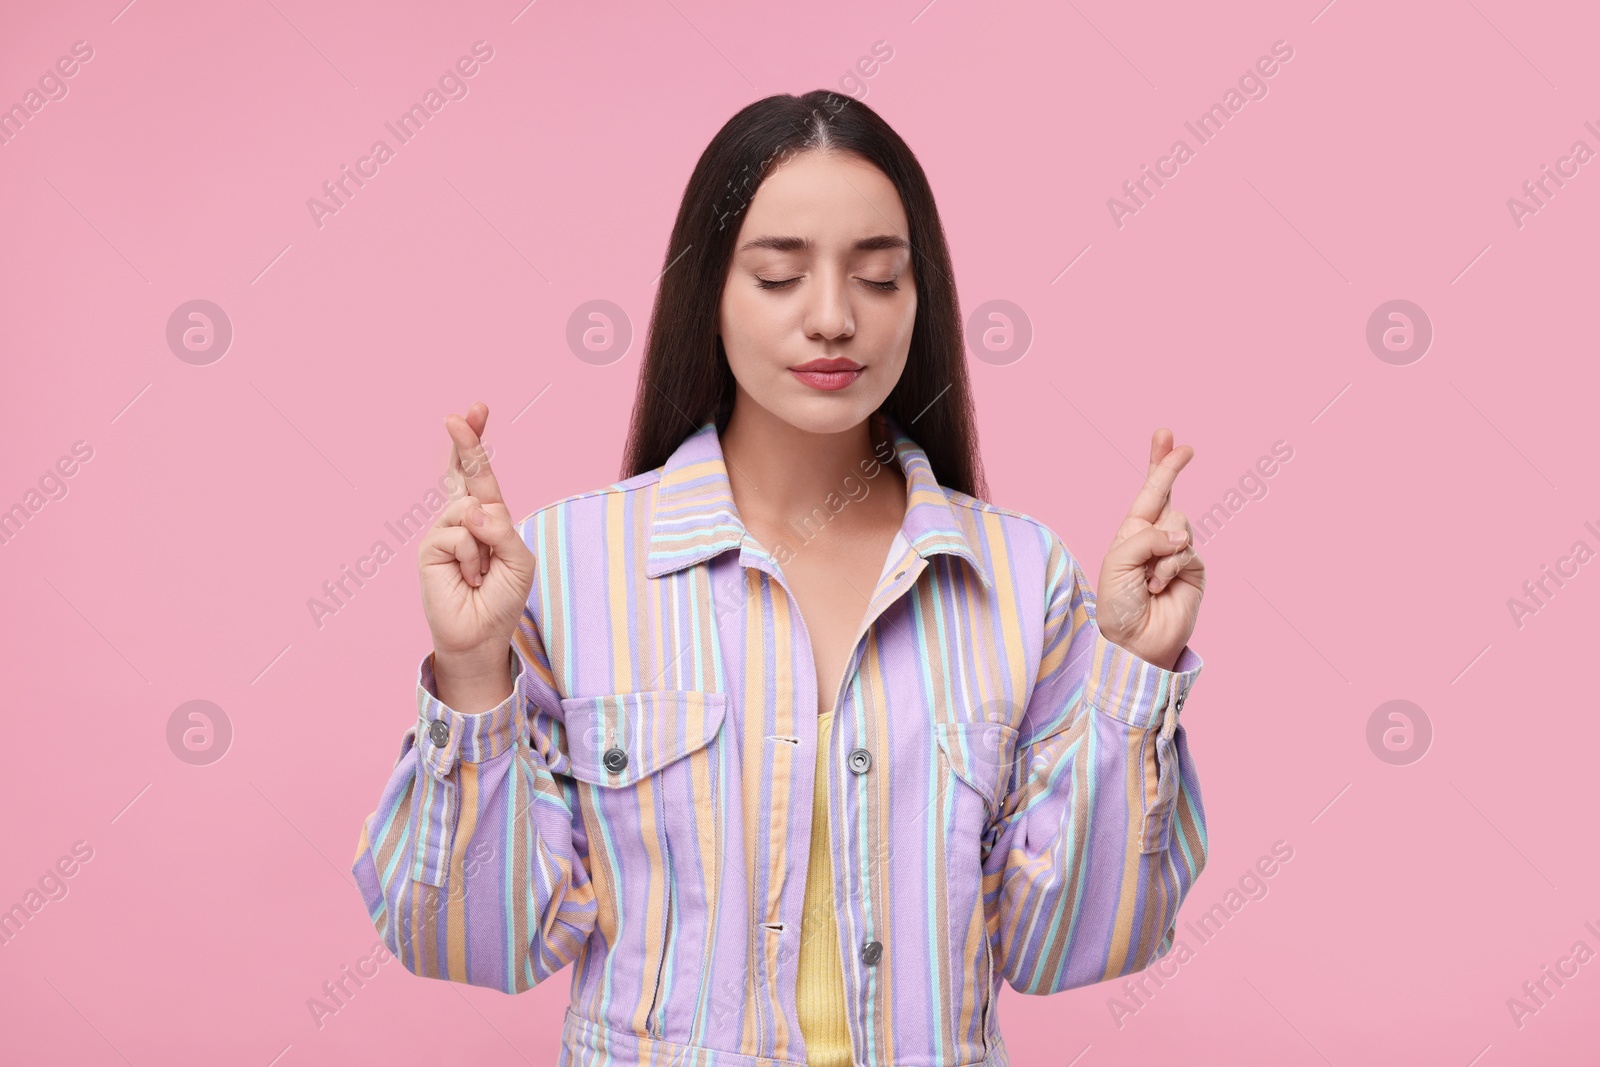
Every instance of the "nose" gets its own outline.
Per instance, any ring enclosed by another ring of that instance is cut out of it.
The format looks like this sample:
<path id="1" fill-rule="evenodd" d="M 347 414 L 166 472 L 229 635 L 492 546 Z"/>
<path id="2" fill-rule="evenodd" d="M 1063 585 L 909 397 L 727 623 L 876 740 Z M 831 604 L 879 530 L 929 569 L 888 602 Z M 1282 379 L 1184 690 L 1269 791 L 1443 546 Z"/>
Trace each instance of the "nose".
<path id="1" fill-rule="evenodd" d="M 807 305 L 805 311 L 805 327 L 808 336 L 826 340 L 852 336 L 854 331 L 853 311 L 848 291 L 848 279 L 843 271 L 824 268 L 818 272 L 814 283 L 807 287 Z"/>

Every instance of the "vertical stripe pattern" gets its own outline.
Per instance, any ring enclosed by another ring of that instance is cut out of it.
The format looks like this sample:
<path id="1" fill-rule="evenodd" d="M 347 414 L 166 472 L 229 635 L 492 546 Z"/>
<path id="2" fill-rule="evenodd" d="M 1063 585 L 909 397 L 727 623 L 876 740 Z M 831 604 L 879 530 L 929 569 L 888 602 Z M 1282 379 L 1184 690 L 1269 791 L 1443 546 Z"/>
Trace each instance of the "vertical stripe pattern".
<path id="1" fill-rule="evenodd" d="M 1203 663 L 1191 647 L 1166 671 L 1107 641 L 1095 623 L 1095 596 L 1075 556 L 1039 521 L 938 485 L 923 450 L 887 415 L 872 423 L 907 480 L 907 509 L 867 608 L 819 766 L 818 696 L 809 635 L 781 574 L 785 545 L 763 546 L 746 532 L 735 509 L 715 423 L 702 423 L 659 469 L 542 507 L 517 525 L 540 566 L 513 643 L 514 692 L 495 709 L 465 714 L 439 701 L 428 654 L 417 667 L 416 715 L 358 841 L 352 868 L 374 928 L 411 973 L 517 993 L 573 966 L 560 1065 L 763 1067 L 807 1062 L 795 998 L 814 803 L 825 803 L 845 1020 L 856 1062 L 1008 1065 L 992 1007 L 1002 979 L 1020 992 L 1045 995 L 1140 971 L 1173 947 L 1177 910 L 1206 863 L 1206 829 L 1199 785 L 1179 713 Z"/>

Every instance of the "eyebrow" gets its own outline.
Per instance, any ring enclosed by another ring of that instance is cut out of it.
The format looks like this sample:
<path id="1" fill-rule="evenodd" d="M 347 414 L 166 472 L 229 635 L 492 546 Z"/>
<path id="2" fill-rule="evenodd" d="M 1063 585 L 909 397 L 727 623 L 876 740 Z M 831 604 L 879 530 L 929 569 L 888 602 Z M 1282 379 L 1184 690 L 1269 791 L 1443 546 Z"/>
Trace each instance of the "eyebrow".
<path id="1" fill-rule="evenodd" d="M 739 251 L 760 248 L 781 252 L 809 251 L 814 247 L 809 238 L 793 236 L 760 236 L 740 246 Z M 910 248 L 907 240 L 894 234 L 879 234 L 856 241 L 853 247 L 857 251 L 875 251 Z"/>

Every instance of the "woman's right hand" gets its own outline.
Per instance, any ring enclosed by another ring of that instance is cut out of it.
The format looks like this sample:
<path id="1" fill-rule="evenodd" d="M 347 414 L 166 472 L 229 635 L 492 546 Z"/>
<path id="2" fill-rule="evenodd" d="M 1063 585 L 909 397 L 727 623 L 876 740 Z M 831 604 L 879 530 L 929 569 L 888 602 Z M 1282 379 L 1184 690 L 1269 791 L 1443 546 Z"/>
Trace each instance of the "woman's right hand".
<path id="1" fill-rule="evenodd" d="M 515 528 L 480 439 L 489 410 L 481 401 L 471 405 L 465 418 L 452 413 L 444 418 L 452 443 L 449 466 L 456 484 L 464 487 L 464 495 L 455 496 L 423 538 L 418 555 L 423 605 L 433 641 L 436 678 L 445 669 L 457 682 L 510 677 L 507 653 L 533 583 L 536 560 Z"/>

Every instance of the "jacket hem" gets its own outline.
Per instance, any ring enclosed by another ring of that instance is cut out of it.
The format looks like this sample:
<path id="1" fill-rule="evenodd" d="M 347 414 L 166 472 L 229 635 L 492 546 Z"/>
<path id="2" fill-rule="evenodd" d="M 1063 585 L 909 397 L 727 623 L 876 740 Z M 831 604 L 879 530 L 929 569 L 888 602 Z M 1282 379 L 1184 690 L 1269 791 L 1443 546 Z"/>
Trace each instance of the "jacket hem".
<path id="1" fill-rule="evenodd" d="M 673 1067 L 807 1067 L 803 1061 L 741 1054 L 729 1051 L 668 1041 L 614 1028 L 582 1016 L 568 1006 L 561 1036 L 562 1049 L 558 1067 L 644 1067 L 656 1064 L 669 1064 Z M 988 1054 L 984 1059 L 950 1067 L 1010 1067 L 1005 1047 L 997 1034 L 991 1034 Z"/>

